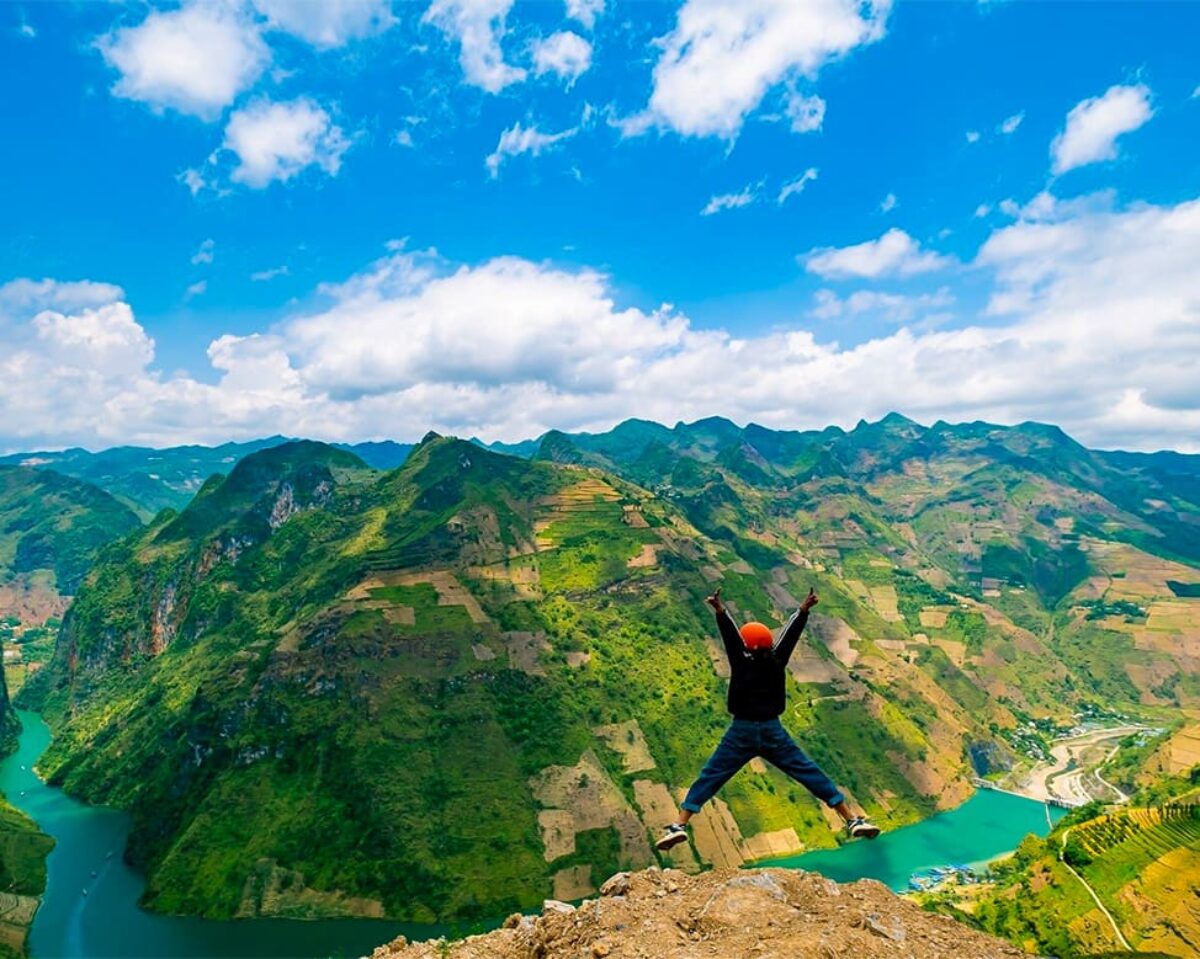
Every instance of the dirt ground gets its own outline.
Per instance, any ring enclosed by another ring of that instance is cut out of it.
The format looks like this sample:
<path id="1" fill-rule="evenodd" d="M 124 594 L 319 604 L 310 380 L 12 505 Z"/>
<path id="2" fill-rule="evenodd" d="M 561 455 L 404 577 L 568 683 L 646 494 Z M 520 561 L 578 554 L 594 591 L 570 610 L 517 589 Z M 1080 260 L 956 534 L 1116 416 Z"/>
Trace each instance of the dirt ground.
<path id="1" fill-rule="evenodd" d="M 409 945 L 402 937 L 374 952 L 372 959 L 647 959 L 698 959 L 743 957 L 817 959 L 995 959 L 1024 956 L 1019 949 L 944 917 L 928 914 L 871 879 L 842 886 L 819 875 L 798 870 L 716 871 L 690 877 L 680 871 L 651 869 L 636 874 L 619 873 L 603 884 L 599 898 L 588 900 L 576 908 L 560 901 L 547 901 L 539 916 L 512 915 L 501 930 L 455 942 L 436 940 Z"/>

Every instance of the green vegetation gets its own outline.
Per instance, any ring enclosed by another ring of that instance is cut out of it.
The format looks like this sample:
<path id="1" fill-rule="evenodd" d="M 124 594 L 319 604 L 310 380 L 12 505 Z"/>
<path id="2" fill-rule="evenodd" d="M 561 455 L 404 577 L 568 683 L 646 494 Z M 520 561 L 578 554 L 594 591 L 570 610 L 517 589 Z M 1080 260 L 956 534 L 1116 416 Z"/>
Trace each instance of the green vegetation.
<path id="1" fill-rule="evenodd" d="M 54 839 L 40 832 L 32 821 L 0 796 L 0 892 L 11 898 L 7 899 L 4 912 L 0 914 L 0 959 L 22 959 L 25 955 L 25 944 L 29 926 L 33 913 L 33 903 L 29 902 L 30 897 L 40 897 L 45 890 L 46 880 L 46 858 L 54 844 Z"/>
<path id="2" fill-rule="evenodd" d="M 955 887 L 926 898 L 924 905 L 1046 954 L 1073 956 L 1107 954 L 1113 945 L 1111 928 L 1098 911 L 1082 882 L 1096 892 L 1134 946 L 1147 953 L 1161 947 L 1168 954 L 1184 954 L 1200 927 L 1188 912 L 1190 895 L 1172 877 L 1193 874 L 1200 865 L 1200 805 L 1180 797 L 1200 784 L 1199 766 L 1192 776 L 1170 777 L 1135 797 L 1130 806 L 1107 810 L 1101 803 L 1091 803 L 1062 818 L 1046 840 L 1028 836 L 1013 856 L 994 865 L 983 895 L 972 894 L 965 910 Z"/>
<path id="3" fill-rule="evenodd" d="M 22 702 L 42 708 L 56 735 L 42 766 L 55 782 L 85 798 L 129 808 L 135 821 L 130 854 L 148 872 L 147 906 L 221 917 L 260 912 L 266 879 L 286 874 L 293 908 L 307 915 L 370 911 L 421 920 L 492 916 L 539 902 L 560 869 L 592 864 L 592 876 L 652 854 L 613 824 L 587 828 L 551 863 L 537 813 L 553 804 L 538 784 L 547 771 L 595 756 L 614 795 L 638 816 L 634 779 L 685 788 L 724 727 L 724 684 L 714 668 L 705 596 L 717 584 L 740 613 L 778 624 L 811 585 L 822 601 L 797 653 L 787 724 L 812 755 L 872 813 L 893 827 L 965 798 L 973 759 L 999 770 L 1095 702 L 1134 713 L 1147 701 L 1200 706 L 1200 685 L 1167 650 L 1139 648 L 1127 626 L 1142 625 L 1151 599 L 1130 591 L 1139 548 L 1198 562 L 1200 545 L 1174 539 L 1171 509 L 1145 509 L 1149 478 L 1042 427 L 932 427 L 893 417 L 849 431 L 787 434 L 715 420 L 671 428 L 633 422 L 601 436 L 548 434 L 529 461 L 431 435 L 399 469 L 379 474 L 348 453 L 315 443 L 271 444 L 200 486 L 193 500 L 105 549 L 62 626 L 52 660 L 21 689 Z M 744 836 L 791 827 L 809 847 L 834 842 L 813 799 L 775 770 L 740 774 L 723 793 Z M 634 773 L 593 731 L 597 725 L 636 721 L 655 765 Z M 1099 601 L 1082 588 L 1118 548 L 1125 591 Z M 1196 509 L 1175 486 L 1152 494 L 1176 511 Z M 996 927 L 1021 926 L 1006 913 Z"/>
<path id="4" fill-rule="evenodd" d="M 139 522 L 133 512 L 96 487 L 46 470 L 0 466 L 0 584 L 44 570 L 52 572 L 58 592 L 68 595 L 73 594 L 101 548 L 113 540 L 137 527 Z"/>

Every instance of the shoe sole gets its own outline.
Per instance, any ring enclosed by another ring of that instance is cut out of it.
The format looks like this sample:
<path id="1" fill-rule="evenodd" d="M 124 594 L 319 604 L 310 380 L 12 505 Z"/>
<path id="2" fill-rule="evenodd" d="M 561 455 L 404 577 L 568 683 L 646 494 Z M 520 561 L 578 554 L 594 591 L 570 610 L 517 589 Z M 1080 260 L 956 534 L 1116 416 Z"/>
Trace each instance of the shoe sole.
<path id="1" fill-rule="evenodd" d="M 665 852 L 686 841 L 687 837 L 685 833 L 662 838 L 655 845 L 657 850 Z"/>
<path id="2" fill-rule="evenodd" d="M 877 827 L 859 829 L 851 834 L 851 838 L 862 838 L 870 840 L 879 837 L 881 830 Z"/>

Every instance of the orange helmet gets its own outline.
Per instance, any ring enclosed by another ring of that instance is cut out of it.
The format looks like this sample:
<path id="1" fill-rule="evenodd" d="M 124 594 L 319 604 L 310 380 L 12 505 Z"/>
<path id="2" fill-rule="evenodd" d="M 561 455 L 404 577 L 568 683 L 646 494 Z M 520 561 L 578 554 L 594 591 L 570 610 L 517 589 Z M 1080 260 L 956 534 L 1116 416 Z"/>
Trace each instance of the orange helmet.
<path id="1" fill-rule="evenodd" d="M 773 634 L 767 626 L 759 622 L 753 621 L 744 624 L 739 631 L 746 647 L 751 650 L 769 649 L 773 644 Z"/>

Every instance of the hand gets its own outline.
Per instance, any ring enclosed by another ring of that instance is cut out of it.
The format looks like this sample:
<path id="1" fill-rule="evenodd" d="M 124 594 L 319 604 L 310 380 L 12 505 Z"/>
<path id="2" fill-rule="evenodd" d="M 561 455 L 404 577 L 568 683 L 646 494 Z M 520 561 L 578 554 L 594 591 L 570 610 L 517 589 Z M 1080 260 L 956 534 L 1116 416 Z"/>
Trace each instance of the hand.
<path id="1" fill-rule="evenodd" d="M 718 613 L 718 614 L 724 611 L 724 607 L 720 597 L 721 588 L 717 588 L 711 595 L 706 598 L 705 602 L 713 608 L 714 612 Z"/>
<path id="2" fill-rule="evenodd" d="M 819 599 L 814 590 L 810 588 L 808 595 L 802 603 L 800 608 L 802 612 L 806 612 L 818 603 Z"/>

